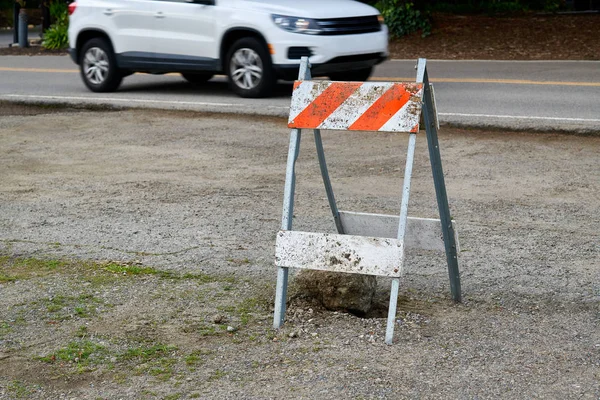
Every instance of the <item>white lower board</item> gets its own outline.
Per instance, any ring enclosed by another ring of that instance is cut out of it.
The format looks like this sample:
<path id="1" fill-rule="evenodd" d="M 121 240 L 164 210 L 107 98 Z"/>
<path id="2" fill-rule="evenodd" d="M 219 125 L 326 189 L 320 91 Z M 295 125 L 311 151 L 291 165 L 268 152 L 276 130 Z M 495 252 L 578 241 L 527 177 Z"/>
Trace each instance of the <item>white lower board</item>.
<path id="1" fill-rule="evenodd" d="M 320 233 L 315 233 L 295 231 L 280 231 L 277 236 L 276 245 L 276 266 L 281 267 L 288 267 L 331 271 L 393 277 L 398 277 L 402 274 L 403 248 L 401 242 L 396 239 Z"/>

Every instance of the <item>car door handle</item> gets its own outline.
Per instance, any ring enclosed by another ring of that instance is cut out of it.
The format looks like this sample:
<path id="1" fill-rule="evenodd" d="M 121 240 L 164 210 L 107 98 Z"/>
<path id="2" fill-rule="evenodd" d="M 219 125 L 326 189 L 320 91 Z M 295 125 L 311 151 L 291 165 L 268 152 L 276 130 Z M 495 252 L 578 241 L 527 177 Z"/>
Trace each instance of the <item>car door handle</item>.
<path id="1" fill-rule="evenodd" d="M 156 12 L 155 17 L 158 18 L 165 18 L 165 14 L 164 13 L 159 11 L 160 12 Z"/>
<path id="2" fill-rule="evenodd" d="M 111 9 L 105 9 L 103 13 L 108 16 L 109 16 L 113 15 L 114 11 Z"/>

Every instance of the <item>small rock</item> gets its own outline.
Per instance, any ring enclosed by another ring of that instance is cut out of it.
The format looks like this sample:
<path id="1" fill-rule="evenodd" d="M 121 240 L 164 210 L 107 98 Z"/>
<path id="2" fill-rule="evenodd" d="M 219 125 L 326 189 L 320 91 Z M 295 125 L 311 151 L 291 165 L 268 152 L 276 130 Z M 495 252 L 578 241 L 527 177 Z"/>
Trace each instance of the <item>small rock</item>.
<path id="1" fill-rule="evenodd" d="M 237 328 L 236 328 L 232 326 L 227 326 L 227 332 L 233 332 L 237 331 Z"/>
<path id="2" fill-rule="evenodd" d="M 291 338 L 295 338 L 298 337 L 298 333 L 296 332 L 290 332 L 288 336 Z"/>
<path id="3" fill-rule="evenodd" d="M 226 321 L 226 317 L 223 315 L 215 315 L 213 318 L 213 323 L 217 324 L 224 323 L 222 322 Z"/>

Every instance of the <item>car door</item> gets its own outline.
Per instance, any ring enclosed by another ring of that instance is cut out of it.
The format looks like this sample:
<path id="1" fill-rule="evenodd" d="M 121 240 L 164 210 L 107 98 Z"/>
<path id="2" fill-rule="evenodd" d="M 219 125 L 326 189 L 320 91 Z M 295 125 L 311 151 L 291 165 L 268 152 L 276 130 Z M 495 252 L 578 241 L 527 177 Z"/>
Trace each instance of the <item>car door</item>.
<path id="1" fill-rule="evenodd" d="M 155 19 L 155 10 L 156 2 L 153 0 L 119 0 L 121 1 L 104 2 L 101 12 L 104 17 L 112 21 L 112 27 L 111 37 L 115 51 L 121 67 L 138 67 L 153 63 L 155 50 L 155 41 L 156 33 L 154 29 Z"/>
<path id="2" fill-rule="evenodd" d="M 216 6 L 214 0 L 156 0 L 155 44 L 157 63 L 166 65 L 173 70 L 216 70 L 218 66 L 218 55 L 216 35 Z"/>

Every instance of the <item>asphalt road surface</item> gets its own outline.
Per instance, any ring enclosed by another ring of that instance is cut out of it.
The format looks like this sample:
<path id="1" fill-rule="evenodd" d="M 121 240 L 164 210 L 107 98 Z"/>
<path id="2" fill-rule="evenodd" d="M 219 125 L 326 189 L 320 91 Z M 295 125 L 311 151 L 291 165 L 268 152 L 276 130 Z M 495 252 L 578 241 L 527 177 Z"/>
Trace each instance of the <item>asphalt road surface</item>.
<path id="1" fill-rule="evenodd" d="M 585 132 L 600 132 L 600 61 L 428 61 L 428 72 L 435 89 L 436 101 L 440 122 L 479 127 L 496 127 L 512 129 L 558 130 Z M 78 74 L 77 66 L 66 56 L 2 56 L 0 60 L 0 100 L 8 100 L 40 103 L 55 102 L 71 104 L 87 103 L 172 109 L 181 109 L 286 116 L 289 109 L 291 82 L 279 84 L 273 98 L 265 99 L 243 99 L 236 96 L 228 89 L 225 77 L 219 75 L 204 86 L 191 86 L 177 74 L 159 75 L 136 74 L 125 79 L 118 92 L 105 94 L 92 93 L 85 88 Z M 387 81 L 414 81 L 416 60 L 390 60 L 377 67 L 372 80 Z"/>

